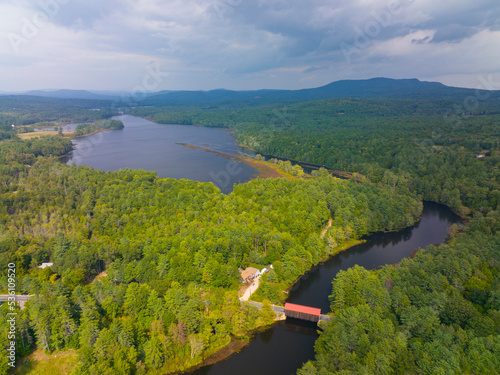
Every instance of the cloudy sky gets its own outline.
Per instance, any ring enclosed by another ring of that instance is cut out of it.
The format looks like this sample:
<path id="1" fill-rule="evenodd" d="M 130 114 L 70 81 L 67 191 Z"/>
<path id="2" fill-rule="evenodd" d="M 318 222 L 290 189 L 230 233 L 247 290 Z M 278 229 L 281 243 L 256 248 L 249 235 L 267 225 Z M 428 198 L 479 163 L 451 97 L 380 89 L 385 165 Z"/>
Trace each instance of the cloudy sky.
<path id="1" fill-rule="evenodd" d="M 209 89 L 221 88 L 236 89 L 280 88 L 294 89 L 320 86 L 339 79 L 359 79 L 375 77 L 410 78 L 441 82 L 455 86 L 484 88 L 484 81 L 500 82 L 500 1 L 494 0 L 0 0 L 0 91 L 64 88 L 71 89 L 127 90 L 146 86 L 148 90 Z"/>

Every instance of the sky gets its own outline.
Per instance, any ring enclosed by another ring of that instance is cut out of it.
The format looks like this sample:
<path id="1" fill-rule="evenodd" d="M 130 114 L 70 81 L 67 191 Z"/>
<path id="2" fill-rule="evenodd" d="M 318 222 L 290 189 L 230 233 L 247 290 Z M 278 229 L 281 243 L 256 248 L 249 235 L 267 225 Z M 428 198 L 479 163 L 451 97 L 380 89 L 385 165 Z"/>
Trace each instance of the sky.
<path id="1" fill-rule="evenodd" d="M 0 0 L 0 91 L 20 91 L 36 89 L 72 89 L 136 91 L 233 89 L 237 90 L 270 89 L 296 89 L 321 86 L 341 79 L 363 79 L 376 77 L 409 78 L 440 82 L 452 86 L 500 90 L 500 1 L 494 0 L 184 0 Z"/>

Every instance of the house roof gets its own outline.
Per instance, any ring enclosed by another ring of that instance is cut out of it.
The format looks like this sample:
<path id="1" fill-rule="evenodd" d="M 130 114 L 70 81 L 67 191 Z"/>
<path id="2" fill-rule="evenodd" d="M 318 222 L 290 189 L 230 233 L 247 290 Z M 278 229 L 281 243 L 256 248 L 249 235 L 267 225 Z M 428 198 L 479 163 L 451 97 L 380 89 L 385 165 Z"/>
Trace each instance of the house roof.
<path id="1" fill-rule="evenodd" d="M 284 309 L 287 310 L 303 313 L 319 316 L 321 313 L 321 309 L 317 308 L 314 308 L 306 306 L 298 305 L 290 303 L 285 303 L 285 305 Z"/>
<path id="2" fill-rule="evenodd" d="M 53 266 L 53 263 L 41 263 L 43 264 L 37 267 L 40 268 L 44 269 L 44 268 Z"/>
<path id="3" fill-rule="evenodd" d="M 241 276 L 243 280 L 247 279 L 247 278 L 253 274 L 254 274 L 259 271 L 258 269 L 251 267 L 249 267 L 245 269 L 245 270 L 241 272 Z"/>

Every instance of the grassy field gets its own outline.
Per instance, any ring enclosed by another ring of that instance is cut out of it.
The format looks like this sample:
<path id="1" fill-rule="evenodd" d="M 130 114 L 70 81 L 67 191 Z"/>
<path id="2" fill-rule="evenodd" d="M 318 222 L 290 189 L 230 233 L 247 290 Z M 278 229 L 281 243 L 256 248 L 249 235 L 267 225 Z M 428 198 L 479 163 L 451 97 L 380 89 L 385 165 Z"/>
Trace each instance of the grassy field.
<path id="1" fill-rule="evenodd" d="M 51 130 L 49 131 L 42 131 L 34 132 L 22 133 L 18 133 L 19 138 L 25 140 L 25 139 L 29 139 L 38 138 L 42 136 L 54 136 L 60 134 L 58 133 L 60 132 Z M 64 137 L 68 138 L 69 137 L 73 134 L 73 132 L 65 131 L 63 131 L 63 133 Z"/>
<path id="2" fill-rule="evenodd" d="M 37 131 L 39 132 L 19 133 L 17 134 L 19 138 L 25 140 L 25 139 L 29 139 L 38 138 L 44 136 L 54 136 L 59 134 L 59 132 L 57 131 Z M 64 136 L 67 136 L 72 134 L 72 132 L 63 132 Z"/>
<path id="3" fill-rule="evenodd" d="M 58 131 L 41 131 L 37 132 L 21 133 L 16 134 L 22 139 L 30 139 L 37 138 L 43 136 L 53 136 L 58 134 Z"/>
<path id="4" fill-rule="evenodd" d="M 17 362 L 16 367 L 12 374 L 19 375 L 23 375 L 27 374 L 34 375 L 64 375 L 69 374 L 78 363 L 78 355 L 76 350 L 71 349 L 66 351 L 55 352 L 51 354 L 47 354 L 40 350 L 37 350 L 30 355 L 21 359 Z"/>

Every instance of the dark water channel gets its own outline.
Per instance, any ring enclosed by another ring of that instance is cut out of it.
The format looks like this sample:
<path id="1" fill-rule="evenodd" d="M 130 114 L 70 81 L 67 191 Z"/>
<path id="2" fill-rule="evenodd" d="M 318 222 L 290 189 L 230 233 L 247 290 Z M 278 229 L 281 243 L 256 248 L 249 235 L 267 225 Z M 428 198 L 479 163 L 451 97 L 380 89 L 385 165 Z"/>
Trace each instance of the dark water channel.
<path id="1" fill-rule="evenodd" d="M 126 125 L 124 129 L 108 131 L 74 140 L 75 150 L 65 161 L 69 164 L 73 163 L 90 165 L 97 169 L 114 170 L 133 168 L 157 171 L 159 177 L 183 178 L 206 182 L 211 181 L 225 193 L 231 192 L 234 183 L 247 182 L 257 171 L 243 163 L 199 149 L 191 149 L 178 144 L 183 143 L 208 149 L 226 154 L 233 154 L 237 152 L 248 152 L 239 147 L 229 133 L 220 129 L 178 125 L 159 125 L 139 117 L 127 116 L 116 117 Z M 379 233 L 369 236 L 365 243 L 355 246 L 333 257 L 304 276 L 292 289 L 287 301 L 319 308 L 326 314 L 329 310 L 328 296 L 331 292 L 331 282 L 339 270 L 344 270 L 357 264 L 371 270 L 386 264 L 398 263 L 402 258 L 410 256 L 414 250 L 432 244 L 443 243 L 452 224 L 460 222 L 460 218 L 444 206 L 426 202 L 421 220 L 412 227 L 393 233 Z M 298 321 L 282 321 L 265 331 L 257 334 L 249 345 L 226 360 L 194 371 L 192 375 L 292 375 L 308 360 L 314 357 L 314 343 L 318 335 L 316 326 Z"/>
<path id="2" fill-rule="evenodd" d="M 306 275 L 293 287 L 286 301 L 321 308 L 323 314 L 329 311 L 328 297 L 331 292 L 331 282 L 339 270 L 344 270 L 357 264 L 371 270 L 386 264 L 398 263 L 402 258 L 410 256 L 415 249 L 427 247 L 427 245 L 443 243 L 447 236 L 449 227 L 454 223 L 459 223 L 461 219 L 445 206 L 425 201 L 422 219 L 413 226 L 398 232 L 388 233 L 379 233 L 368 236 L 365 243 L 355 246 L 335 256 Z M 240 352 L 233 355 L 224 361 L 198 369 L 190 374 L 197 375 L 292 375 L 307 361 L 314 358 L 314 342 L 318 336 L 316 325 L 289 320 L 278 323 L 264 332 L 257 334 L 250 344 Z"/>

